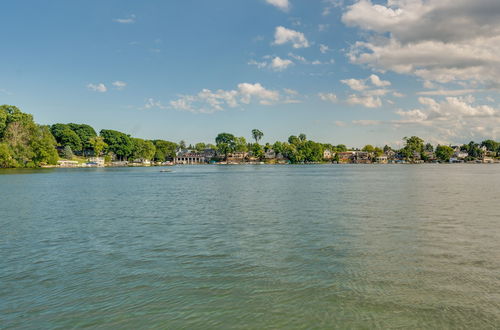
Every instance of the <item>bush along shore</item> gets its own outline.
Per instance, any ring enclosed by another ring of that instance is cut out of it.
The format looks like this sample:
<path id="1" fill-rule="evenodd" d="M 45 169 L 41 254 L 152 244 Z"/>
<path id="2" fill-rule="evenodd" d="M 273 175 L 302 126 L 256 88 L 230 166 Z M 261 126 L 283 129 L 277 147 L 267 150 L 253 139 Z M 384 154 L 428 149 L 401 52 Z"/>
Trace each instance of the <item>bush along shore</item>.
<path id="1" fill-rule="evenodd" d="M 177 143 L 164 140 L 143 140 L 115 130 L 103 129 L 97 134 L 93 127 L 86 124 L 69 124 L 37 125 L 31 115 L 23 112 L 15 106 L 4 105 L 0 107 L 0 168 L 71 167 L 138 166 L 189 164 L 266 164 L 347 163 L 465 163 L 500 163 L 500 143 L 493 140 L 487 140 L 477 143 L 472 141 L 461 145 L 433 145 L 416 136 L 403 138 L 404 147 L 395 150 L 389 146 L 379 147 L 366 144 L 362 149 L 349 148 L 342 144 L 336 145 L 308 140 L 305 134 L 293 135 L 283 142 L 259 144 L 264 135 L 262 131 L 254 128 L 251 132 L 251 142 L 229 133 L 221 133 L 216 136 L 213 144 L 200 142 L 189 146 L 183 140 Z"/>

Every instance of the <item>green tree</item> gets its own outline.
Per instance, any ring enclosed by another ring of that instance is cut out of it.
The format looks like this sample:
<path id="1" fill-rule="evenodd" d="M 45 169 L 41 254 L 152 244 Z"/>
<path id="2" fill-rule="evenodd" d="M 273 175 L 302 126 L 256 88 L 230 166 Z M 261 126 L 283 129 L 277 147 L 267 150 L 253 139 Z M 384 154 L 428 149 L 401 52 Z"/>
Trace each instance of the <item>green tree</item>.
<path id="1" fill-rule="evenodd" d="M 442 145 L 438 145 L 435 150 L 436 156 L 438 159 L 444 162 L 448 162 L 453 154 L 454 152 L 453 148 L 449 147 L 451 146 Z"/>
<path id="2" fill-rule="evenodd" d="M 235 150 L 233 151 L 240 152 L 247 152 L 248 150 L 246 139 L 243 137 L 236 137 L 235 140 Z"/>
<path id="3" fill-rule="evenodd" d="M 424 150 L 426 152 L 434 152 L 434 148 L 432 144 L 431 143 L 427 143 L 426 145 L 425 143 Z"/>
<path id="4" fill-rule="evenodd" d="M 97 135 L 94 129 L 90 126 L 86 124 L 77 124 L 71 123 L 67 125 L 71 130 L 77 134 L 82 144 L 82 150 L 84 151 L 93 149 L 93 145 L 91 145 L 90 140 L 92 138 L 97 136 Z"/>
<path id="5" fill-rule="evenodd" d="M 108 146 L 107 150 L 111 151 L 118 157 L 122 160 L 127 159 L 132 155 L 133 149 L 133 143 L 131 137 L 128 135 L 118 131 L 112 130 L 102 129 L 99 136 L 103 137 L 104 141 Z"/>
<path id="6" fill-rule="evenodd" d="M 347 147 L 343 144 L 340 144 L 336 146 L 336 152 L 345 152 L 347 151 Z"/>
<path id="7" fill-rule="evenodd" d="M 82 151 L 82 142 L 79 136 L 72 130 L 71 130 L 70 126 L 66 124 L 62 124 L 58 123 L 51 126 L 50 130 L 52 134 L 55 138 L 58 144 L 63 147 L 70 146 L 72 150 L 77 151 Z"/>
<path id="8" fill-rule="evenodd" d="M 375 148 L 371 145 L 365 145 L 362 150 L 362 151 L 371 153 L 375 151 Z"/>
<path id="9" fill-rule="evenodd" d="M 132 139 L 133 147 L 133 159 L 137 159 L 150 160 L 154 157 L 156 149 L 153 143 L 153 142 L 145 140 L 138 138 L 130 138 Z"/>
<path id="10" fill-rule="evenodd" d="M 7 143 L 0 143 L 0 168 L 6 168 L 15 167 L 18 165 L 17 164 Z"/>
<path id="11" fill-rule="evenodd" d="M 101 154 L 108 146 L 104 141 L 104 138 L 100 136 L 93 136 L 95 137 L 90 137 L 88 143 L 93 150 L 94 152 L 95 157 L 99 157 Z"/>
<path id="12" fill-rule="evenodd" d="M 70 146 L 68 145 L 66 145 L 63 150 L 61 155 L 64 159 L 68 159 L 69 160 L 73 159 L 74 155 Z"/>
<path id="13" fill-rule="evenodd" d="M 179 148 L 184 149 L 186 149 L 187 145 L 186 147 L 186 142 L 183 140 L 182 139 L 179 143 Z"/>
<path id="14" fill-rule="evenodd" d="M 416 154 L 420 155 L 423 151 L 424 147 L 424 141 L 420 138 L 416 136 L 413 136 L 409 138 L 407 137 L 402 138 L 405 142 L 405 146 L 401 151 L 401 152 L 407 160 L 411 160 L 413 161 L 415 160 L 415 156 Z"/>
<path id="15" fill-rule="evenodd" d="M 258 144 L 260 140 L 261 140 L 264 135 L 263 132 L 257 129 L 253 129 L 252 132 L 252 136 L 256 142 Z"/>
<path id="16" fill-rule="evenodd" d="M 487 150 L 491 152 L 494 152 L 497 157 L 500 151 L 500 142 L 497 142 L 493 140 L 489 139 L 482 142 L 481 145 L 482 147 L 486 147 Z"/>
<path id="17" fill-rule="evenodd" d="M 301 140 L 296 136 L 293 135 L 288 138 L 288 143 L 292 145 L 296 145 L 300 144 Z"/>
<path id="18" fill-rule="evenodd" d="M 36 125 L 31 142 L 31 147 L 34 154 L 33 161 L 36 167 L 37 166 L 49 164 L 53 165 L 57 164 L 57 160 L 59 159 L 58 154 L 56 148 L 56 141 L 50 131 L 49 126 L 41 125 Z"/>
<path id="19" fill-rule="evenodd" d="M 298 138 L 301 142 L 305 142 L 307 139 L 306 135 L 304 133 L 300 133 L 302 134 L 299 134 Z"/>
<path id="20" fill-rule="evenodd" d="M 176 157 L 176 153 L 178 146 L 176 143 L 168 141 L 162 140 L 154 140 L 153 142 L 155 146 L 155 151 L 154 160 L 156 161 L 163 162 L 167 160 L 171 160 Z"/>
<path id="21" fill-rule="evenodd" d="M 200 143 L 196 143 L 195 146 L 195 150 L 198 152 L 203 152 L 206 148 L 206 144 L 201 142 Z"/>
<path id="22" fill-rule="evenodd" d="M 224 159 L 227 160 L 227 158 L 228 154 L 234 152 L 236 147 L 236 139 L 234 135 L 229 133 L 220 133 L 215 139 L 215 141 L 217 146 L 217 150 L 224 155 Z"/>
<path id="23" fill-rule="evenodd" d="M 251 149 L 253 156 L 261 160 L 264 158 L 264 151 L 262 147 L 262 146 L 257 143 L 254 143 Z"/>

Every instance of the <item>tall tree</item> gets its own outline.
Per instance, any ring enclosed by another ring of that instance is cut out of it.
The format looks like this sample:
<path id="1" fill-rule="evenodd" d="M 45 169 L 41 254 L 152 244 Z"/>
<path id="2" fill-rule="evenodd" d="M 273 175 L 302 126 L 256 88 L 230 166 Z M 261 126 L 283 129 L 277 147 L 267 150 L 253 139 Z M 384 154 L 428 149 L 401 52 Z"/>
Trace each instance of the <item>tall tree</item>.
<path id="1" fill-rule="evenodd" d="M 154 140 L 153 142 L 155 146 L 155 151 L 154 160 L 156 161 L 163 162 L 167 160 L 172 160 L 176 155 L 176 151 L 178 147 L 176 143 L 168 141 L 162 140 Z"/>
<path id="2" fill-rule="evenodd" d="M 104 141 L 108 146 L 108 150 L 113 152 L 117 157 L 122 160 L 127 159 L 132 155 L 133 149 L 133 143 L 130 136 L 124 133 L 118 131 L 112 130 L 102 129 L 99 136 L 103 137 Z"/>
<path id="3" fill-rule="evenodd" d="M 252 132 L 252 136 L 256 142 L 258 144 L 260 140 L 261 140 L 264 135 L 263 132 L 257 129 L 253 129 Z"/>
<path id="4" fill-rule="evenodd" d="M 92 148 L 94 152 L 95 157 L 99 157 L 101 154 L 108 146 L 104 141 L 104 138 L 100 136 L 89 137 L 89 144 Z"/>
<path id="5" fill-rule="evenodd" d="M 218 151 L 224 155 L 224 160 L 228 160 L 227 159 L 228 154 L 234 152 L 236 147 L 236 139 L 234 135 L 229 133 L 219 133 L 215 139 Z"/>
<path id="6" fill-rule="evenodd" d="M 435 150 L 436 156 L 438 159 L 444 162 L 448 162 L 453 154 L 454 152 L 453 148 L 449 147 L 451 146 L 442 145 L 438 145 Z"/>

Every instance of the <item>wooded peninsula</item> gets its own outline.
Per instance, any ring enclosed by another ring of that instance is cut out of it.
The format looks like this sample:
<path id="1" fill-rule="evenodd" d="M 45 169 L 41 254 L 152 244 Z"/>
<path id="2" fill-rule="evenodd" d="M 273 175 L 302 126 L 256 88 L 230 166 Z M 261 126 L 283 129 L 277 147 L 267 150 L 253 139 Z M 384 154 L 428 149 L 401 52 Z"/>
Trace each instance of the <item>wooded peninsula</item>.
<path id="1" fill-rule="evenodd" d="M 28 168 L 58 166 L 120 166 L 153 165 L 195 164 L 212 163 L 225 164 L 248 163 L 292 164 L 311 163 L 423 163 L 427 162 L 458 163 L 500 163 L 500 142 L 489 139 L 479 143 L 473 142 L 461 145 L 433 145 L 416 136 L 403 138 L 404 146 L 400 149 L 394 149 L 386 145 L 382 147 L 367 145 L 361 149 L 349 148 L 342 144 L 319 143 L 308 139 L 305 134 L 291 135 L 286 142 L 277 141 L 273 143 L 259 144 L 264 135 L 262 131 L 255 129 L 251 131 L 252 142 L 247 142 L 245 138 L 228 133 L 221 133 L 216 136 L 214 144 L 201 142 L 194 145 L 186 145 L 185 141 L 175 142 L 163 140 L 147 140 L 133 137 L 125 133 L 108 129 L 101 130 L 98 134 L 90 125 L 70 123 L 66 124 L 42 125 L 35 123 L 32 115 L 23 112 L 15 106 L 3 104 L 0 108 L 0 168 Z"/>

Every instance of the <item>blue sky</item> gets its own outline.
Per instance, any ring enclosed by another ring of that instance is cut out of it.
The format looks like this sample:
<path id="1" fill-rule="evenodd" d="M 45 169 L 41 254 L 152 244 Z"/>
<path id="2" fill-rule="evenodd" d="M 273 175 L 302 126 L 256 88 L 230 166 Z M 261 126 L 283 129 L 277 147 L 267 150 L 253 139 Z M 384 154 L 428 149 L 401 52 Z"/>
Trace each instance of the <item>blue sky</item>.
<path id="1" fill-rule="evenodd" d="M 398 144 L 403 136 L 418 135 L 433 143 L 454 143 L 500 137 L 499 87 L 500 83 L 500 2 L 493 0 L 466 1 L 410 0 L 372 1 L 308 0 L 279 0 L 53 1 L 5 1 L 1 3 L 0 39 L 3 46 L 0 64 L 0 103 L 17 105 L 34 116 L 39 123 L 73 122 L 90 124 L 98 130 L 105 128 L 115 129 L 143 138 L 212 142 L 217 133 L 225 131 L 250 139 L 250 131 L 257 127 L 265 133 L 264 141 L 286 140 L 289 135 L 303 133 L 315 140 L 352 146 Z"/>

